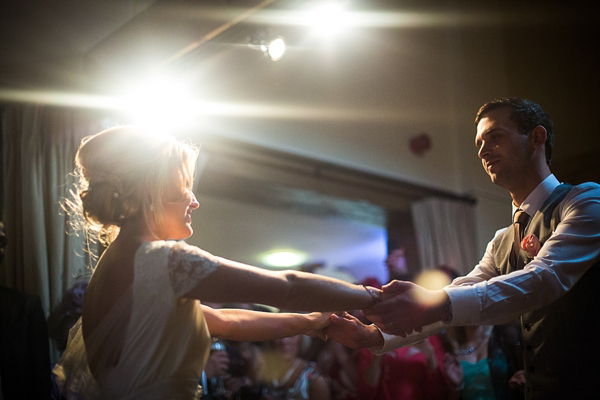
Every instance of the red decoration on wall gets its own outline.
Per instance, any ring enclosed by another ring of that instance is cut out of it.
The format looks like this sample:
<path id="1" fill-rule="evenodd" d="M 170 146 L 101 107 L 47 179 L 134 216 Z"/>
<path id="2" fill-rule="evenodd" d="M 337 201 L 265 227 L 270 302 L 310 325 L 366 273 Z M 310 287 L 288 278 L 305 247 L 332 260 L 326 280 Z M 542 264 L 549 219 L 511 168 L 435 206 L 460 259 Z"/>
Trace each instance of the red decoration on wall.
<path id="1" fill-rule="evenodd" d="M 425 132 L 421 132 L 411 138 L 409 143 L 411 151 L 415 154 L 419 156 L 423 156 L 426 152 L 430 150 L 432 146 L 432 141 L 429 135 Z"/>

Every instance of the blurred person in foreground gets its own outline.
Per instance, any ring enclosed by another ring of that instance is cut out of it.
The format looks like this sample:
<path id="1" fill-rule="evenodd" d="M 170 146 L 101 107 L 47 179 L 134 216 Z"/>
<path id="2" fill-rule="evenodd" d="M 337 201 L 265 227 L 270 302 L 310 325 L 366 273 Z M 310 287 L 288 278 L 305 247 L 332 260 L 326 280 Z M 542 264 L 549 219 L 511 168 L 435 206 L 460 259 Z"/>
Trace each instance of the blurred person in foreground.
<path id="1" fill-rule="evenodd" d="M 0 399 L 50 399 L 52 386 L 51 382 L 48 329 L 40 298 L 0 285 Z M 4 252 L 8 242 L 5 230 L 4 223 L 0 220 L 0 267 L 4 259 Z"/>

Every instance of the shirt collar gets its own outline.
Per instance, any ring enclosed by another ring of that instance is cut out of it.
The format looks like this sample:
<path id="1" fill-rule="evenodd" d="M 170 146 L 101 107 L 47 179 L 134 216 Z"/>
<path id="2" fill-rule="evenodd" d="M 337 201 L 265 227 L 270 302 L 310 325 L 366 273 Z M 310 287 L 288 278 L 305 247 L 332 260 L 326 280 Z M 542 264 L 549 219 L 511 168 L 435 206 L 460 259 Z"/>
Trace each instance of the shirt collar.
<path id="1" fill-rule="evenodd" d="M 512 212 L 513 218 L 516 211 L 520 209 L 526 212 L 531 217 L 539 210 L 544 202 L 560 183 L 554 175 L 551 174 L 543 180 L 527 197 L 523 202 L 520 207 L 516 207 L 512 202 Z"/>

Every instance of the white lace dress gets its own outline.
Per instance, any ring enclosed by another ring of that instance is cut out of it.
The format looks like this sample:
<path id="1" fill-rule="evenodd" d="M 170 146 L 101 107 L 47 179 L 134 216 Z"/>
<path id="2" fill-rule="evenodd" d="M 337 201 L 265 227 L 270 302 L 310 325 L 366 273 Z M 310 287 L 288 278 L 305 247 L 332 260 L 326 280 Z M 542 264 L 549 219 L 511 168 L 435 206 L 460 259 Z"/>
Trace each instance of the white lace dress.
<path id="1" fill-rule="evenodd" d="M 184 242 L 158 241 L 145 243 L 138 249 L 135 256 L 134 279 L 131 289 L 113 308 L 109 314 L 84 342 L 81 330 L 81 318 L 71 331 L 68 346 L 54 370 L 58 382 L 68 399 L 171 399 L 187 400 L 197 399 L 199 391 L 198 384 L 210 350 L 210 335 L 198 300 L 181 298 L 202 279 L 215 270 L 219 264 L 214 256 Z M 114 341 L 115 328 L 127 326 L 122 347 L 115 350 Z M 88 365 L 88 356 L 95 361 L 92 374 Z"/>

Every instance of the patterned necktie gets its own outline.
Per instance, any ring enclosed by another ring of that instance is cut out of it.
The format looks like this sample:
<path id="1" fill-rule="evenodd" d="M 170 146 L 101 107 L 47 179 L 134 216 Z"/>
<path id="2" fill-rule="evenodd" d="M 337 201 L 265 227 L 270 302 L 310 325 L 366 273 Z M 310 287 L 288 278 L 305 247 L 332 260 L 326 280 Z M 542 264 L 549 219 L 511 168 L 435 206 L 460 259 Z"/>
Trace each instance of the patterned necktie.
<path id="1" fill-rule="evenodd" d="M 524 231 L 529 219 L 529 215 L 521 209 L 518 209 L 514 216 L 514 224 L 513 222 L 514 236 L 513 248 L 517 263 L 517 268 L 521 268 L 525 265 L 521 265 L 523 260 L 520 256 L 521 242 L 523 238 Z"/>

